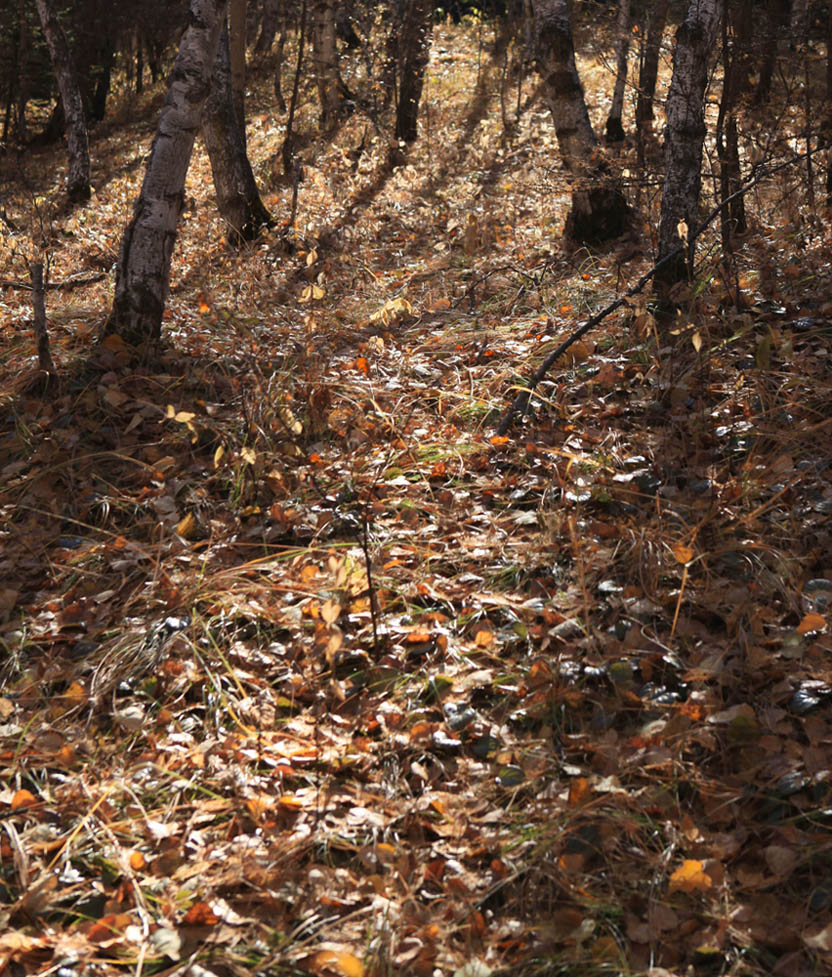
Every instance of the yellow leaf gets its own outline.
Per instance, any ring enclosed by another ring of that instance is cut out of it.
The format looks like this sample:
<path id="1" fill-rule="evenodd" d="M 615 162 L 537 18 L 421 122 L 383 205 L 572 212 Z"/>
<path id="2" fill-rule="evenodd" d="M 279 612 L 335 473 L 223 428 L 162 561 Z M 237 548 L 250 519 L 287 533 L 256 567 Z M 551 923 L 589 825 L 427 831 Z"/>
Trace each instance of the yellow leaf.
<path id="1" fill-rule="evenodd" d="M 673 548 L 673 553 L 677 561 L 681 564 L 688 564 L 694 559 L 694 552 L 692 548 L 684 544 L 678 543 Z"/>
<path id="2" fill-rule="evenodd" d="M 248 446 L 246 446 L 241 449 L 240 455 L 244 461 L 250 464 L 254 464 L 256 460 L 256 453 L 254 449 Z"/>
<path id="3" fill-rule="evenodd" d="M 214 467 L 218 468 L 223 457 L 225 452 L 224 446 L 221 444 L 216 448 L 214 455 Z"/>
<path id="4" fill-rule="evenodd" d="M 176 411 L 172 404 L 168 404 L 166 410 L 166 415 L 165 415 L 167 419 L 172 419 L 176 416 Z"/>
<path id="5" fill-rule="evenodd" d="M 363 963 L 354 955 L 346 951 L 321 950 L 315 954 L 312 960 L 312 967 L 317 971 L 326 970 L 334 970 L 346 977 L 363 977 L 364 971 Z"/>
<path id="6" fill-rule="evenodd" d="M 702 339 L 701 335 L 699 331 L 695 331 L 692 336 L 692 343 L 696 352 L 700 352 L 702 345 Z"/>
<path id="7" fill-rule="evenodd" d="M 690 893 L 700 891 L 705 891 L 711 887 L 712 879 L 704 870 L 702 861 L 687 858 L 683 863 L 670 877 L 670 891 L 679 890 Z"/>
<path id="8" fill-rule="evenodd" d="M 827 623 L 823 616 L 815 612 L 810 612 L 805 615 L 798 626 L 797 633 L 803 635 L 811 632 L 824 630 Z"/>
<path id="9" fill-rule="evenodd" d="M 340 614 L 341 608 L 337 602 L 332 600 L 326 600 L 320 609 L 320 617 L 328 624 L 333 624 Z"/>
<path id="10" fill-rule="evenodd" d="M 177 524 L 176 531 L 179 536 L 187 540 L 193 538 L 197 529 L 197 521 L 192 512 L 188 512 Z"/>
<path id="11" fill-rule="evenodd" d="M 344 951 L 337 954 L 336 959 L 336 963 L 338 968 L 345 977 L 363 977 L 364 971 L 363 962 L 351 953 Z"/>

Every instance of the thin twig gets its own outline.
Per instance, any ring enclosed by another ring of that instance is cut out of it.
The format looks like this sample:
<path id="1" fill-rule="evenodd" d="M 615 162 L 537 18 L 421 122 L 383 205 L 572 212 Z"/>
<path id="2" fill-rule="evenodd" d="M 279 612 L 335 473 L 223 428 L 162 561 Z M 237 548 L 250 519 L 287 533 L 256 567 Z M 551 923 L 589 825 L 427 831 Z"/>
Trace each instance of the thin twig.
<path id="1" fill-rule="evenodd" d="M 626 304 L 627 300 L 639 293 L 658 271 L 692 245 L 695 240 L 731 201 L 746 193 L 765 178 L 801 161 L 816 150 L 810 150 L 772 167 L 760 167 L 751 179 L 736 191 L 717 204 L 701 223 L 688 234 L 688 242 L 683 243 L 654 264 L 628 291 L 594 315 L 562 342 L 544 359 L 527 384 L 515 397 L 503 415 L 496 429 L 496 435 L 505 435 L 517 414 L 526 411 L 533 391 L 564 352 L 617 309 Z"/>

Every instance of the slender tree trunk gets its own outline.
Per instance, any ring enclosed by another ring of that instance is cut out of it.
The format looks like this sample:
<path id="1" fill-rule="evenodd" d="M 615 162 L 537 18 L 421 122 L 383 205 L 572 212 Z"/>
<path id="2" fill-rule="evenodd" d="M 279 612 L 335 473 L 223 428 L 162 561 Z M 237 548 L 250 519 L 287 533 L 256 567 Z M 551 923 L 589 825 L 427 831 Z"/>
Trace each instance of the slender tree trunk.
<path id="1" fill-rule="evenodd" d="M 143 93 L 144 73 L 144 49 L 145 45 L 144 38 L 141 31 L 137 31 L 136 38 L 136 83 L 135 90 L 137 95 Z"/>
<path id="2" fill-rule="evenodd" d="M 414 142 L 418 134 L 418 114 L 430 49 L 434 0 L 405 0 L 399 25 L 394 24 L 393 31 L 398 26 L 396 127 L 395 132 L 397 139 L 406 143 Z"/>
<path id="3" fill-rule="evenodd" d="M 749 0 L 727 0 L 723 20 L 722 44 L 723 74 L 723 85 L 715 136 L 720 168 L 720 194 L 722 199 L 726 199 L 739 189 L 741 182 L 741 165 L 739 156 L 738 133 L 735 109 L 746 83 L 744 68 L 750 37 Z M 745 233 L 746 221 L 743 196 L 741 195 L 720 212 L 722 246 L 724 252 L 729 253 L 733 250 L 733 235 Z"/>
<path id="4" fill-rule="evenodd" d="M 793 47 L 799 47 L 805 43 L 808 35 L 809 21 L 809 5 L 808 0 L 792 0 L 791 7 L 791 42 Z"/>
<path id="5" fill-rule="evenodd" d="M 335 0 L 313 0 L 312 40 L 315 74 L 321 110 L 320 123 L 321 129 L 326 130 L 332 127 L 337 121 L 341 112 L 343 100 L 342 87 L 338 71 L 336 37 Z"/>
<path id="6" fill-rule="evenodd" d="M 273 75 L 273 83 L 275 98 L 277 99 L 279 111 L 286 112 L 287 108 L 284 96 L 282 90 L 282 74 L 284 62 L 286 37 L 287 37 L 287 18 L 284 14 L 281 18 L 277 45 L 274 56 Z"/>
<path id="7" fill-rule="evenodd" d="M 587 111 L 583 90 L 575 62 L 571 25 L 567 0 L 536 0 L 534 8 L 538 69 L 542 77 L 543 97 L 552 114 L 563 164 L 573 181 L 571 212 L 566 224 L 566 236 L 580 243 L 599 243 L 619 236 L 629 224 L 630 210 L 621 192 L 593 159 L 597 141 Z"/>
<path id="8" fill-rule="evenodd" d="M 33 323 L 37 346 L 39 368 L 50 377 L 57 373 L 51 355 L 45 308 L 44 264 L 42 260 L 37 260 L 29 263 L 29 273 L 32 284 L 33 304 Z"/>
<path id="9" fill-rule="evenodd" d="M 26 111 L 29 92 L 29 83 L 27 67 L 27 58 L 29 47 L 29 31 L 26 17 L 25 0 L 19 0 L 18 7 L 17 69 L 18 73 L 18 80 L 15 130 L 18 143 L 25 143 L 27 136 Z"/>
<path id="10" fill-rule="evenodd" d="M 233 98 L 228 30 L 223 28 L 211 80 L 211 92 L 204 109 L 201 133 L 209 154 L 219 211 L 228 226 L 229 241 L 234 244 L 254 239 L 263 227 L 273 224 L 271 216 L 262 203 L 246 152 Z"/>
<path id="11" fill-rule="evenodd" d="M 704 100 L 710 57 L 716 39 L 721 9 L 721 0 L 691 0 L 686 18 L 677 31 L 673 73 L 666 107 L 665 175 L 660 220 L 658 261 L 662 260 L 681 244 L 679 225 L 685 222 L 690 230 L 697 225 L 701 179 L 701 159 L 706 130 L 704 118 Z M 682 253 L 677 260 L 668 262 L 655 276 L 660 288 L 685 279 L 692 270 L 692 246 L 687 257 Z"/>
<path id="12" fill-rule="evenodd" d="M 616 77 L 611 107 L 606 123 L 605 136 L 608 143 L 622 142 L 626 138 L 622 123 L 624 98 L 627 75 L 631 25 L 631 0 L 619 0 L 619 6 L 617 24 Z"/>
<path id="13" fill-rule="evenodd" d="M 762 59 L 760 66 L 758 83 L 755 95 L 755 101 L 759 104 L 767 102 L 770 96 L 777 59 L 780 37 L 789 22 L 789 0 L 767 0 L 766 8 L 764 41 Z"/>
<path id="14" fill-rule="evenodd" d="M 91 80 L 93 84 L 90 99 L 90 118 L 96 121 L 100 121 L 104 119 L 106 111 L 106 102 L 110 91 L 112 70 L 115 53 L 114 44 L 110 37 L 105 37 L 102 46 L 99 51 L 100 63 L 94 72 Z"/>
<path id="15" fill-rule="evenodd" d="M 133 217 L 123 235 L 118 263 L 114 305 L 104 333 L 119 333 L 127 342 L 138 345 L 158 338 L 169 289 L 170 266 L 177 225 L 184 203 L 184 186 L 196 134 L 199 129 L 227 8 L 227 0 L 190 0 L 187 26 L 182 36 L 140 194 L 135 206 Z"/>
<path id="16" fill-rule="evenodd" d="M 647 23 L 644 55 L 639 80 L 639 93 L 637 102 L 636 117 L 637 126 L 641 131 L 646 127 L 646 123 L 654 118 L 653 103 L 657 79 L 660 53 L 669 4 L 669 0 L 656 0 L 650 6 L 650 11 Z"/>
<path id="17" fill-rule="evenodd" d="M 259 33 L 254 48 L 255 54 L 263 54 L 271 50 L 281 19 L 281 8 L 282 0 L 265 0 L 263 14 Z"/>
<path id="18" fill-rule="evenodd" d="M 827 207 L 832 206 L 832 0 L 830 0 L 827 10 L 827 21 L 826 44 L 827 53 L 826 68 L 826 102 L 825 117 L 823 125 L 824 139 L 826 147 L 826 199 Z"/>
<path id="19" fill-rule="evenodd" d="M 71 58 L 65 34 L 58 19 L 52 0 L 36 0 L 37 9 L 58 85 L 66 121 L 66 127 L 69 164 L 68 168 L 67 191 L 70 201 L 79 202 L 90 198 L 90 163 L 87 127 L 82 96 Z"/>
<path id="20" fill-rule="evenodd" d="M 233 94 L 234 107 L 244 147 L 246 143 L 245 87 L 246 83 L 246 17 L 247 5 L 246 0 L 229 0 L 229 28 L 232 90 Z"/>

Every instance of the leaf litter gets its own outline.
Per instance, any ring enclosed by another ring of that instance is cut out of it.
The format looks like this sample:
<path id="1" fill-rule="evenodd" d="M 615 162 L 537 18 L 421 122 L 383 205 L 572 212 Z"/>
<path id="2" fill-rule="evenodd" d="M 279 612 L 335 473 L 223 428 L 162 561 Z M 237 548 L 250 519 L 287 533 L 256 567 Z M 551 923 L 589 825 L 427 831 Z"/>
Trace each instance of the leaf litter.
<path id="1" fill-rule="evenodd" d="M 533 102 L 514 144 L 501 147 L 494 115 L 465 119 L 471 76 L 443 51 L 476 44 L 475 34 L 441 26 L 434 51 L 431 140 L 391 175 L 371 152 L 355 174 L 341 165 L 349 127 L 311 160 L 288 253 L 284 233 L 232 254 L 204 189 L 211 185 L 204 153 L 195 155 L 164 330 L 170 341 L 152 366 L 136 367 L 113 336 L 48 399 L 19 383 L 4 400 L 0 449 L 0 616 L 5 657 L 0 714 L 0 962 L 9 973 L 385 974 L 600 973 L 816 973 L 830 965 L 830 558 L 827 228 L 808 239 L 799 286 L 774 227 L 761 245 L 776 265 L 758 284 L 749 245 L 745 306 L 730 306 L 717 275 L 694 301 L 689 321 L 657 351 L 650 309 L 638 303 L 574 350 L 534 395 L 531 414 L 505 438 L 490 433 L 507 398 L 576 321 L 621 288 L 617 256 L 582 259 L 552 244 L 566 203 L 547 114 Z M 55 253 L 57 271 L 72 275 L 112 258 L 141 173 L 131 170 L 102 184 Z M 100 280 L 49 301 L 56 360 L 84 354 L 109 298 Z M 101 138 L 97 157 L 112 166 L 149 130 L 141 123 Z M 280 141 L 255 115 L 249 153 L 265 160 Z M 19 337 L 6 343 L 5 376 L 26 376 L 28 351 Z M 3 313 L 23 315 L 20 295 L 5 291 Z M 269 205 L 286 211 L 286 192 L 276 187 Z"/>

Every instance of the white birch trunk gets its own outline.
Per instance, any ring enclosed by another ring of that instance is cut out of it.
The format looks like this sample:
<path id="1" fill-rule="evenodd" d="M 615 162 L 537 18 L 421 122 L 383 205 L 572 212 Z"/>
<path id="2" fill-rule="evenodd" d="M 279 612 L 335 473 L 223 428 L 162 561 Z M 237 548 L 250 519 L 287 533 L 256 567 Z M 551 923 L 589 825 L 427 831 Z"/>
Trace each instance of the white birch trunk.
<path id="1" fill-rule="evenodd" d="M 56 13 L 52 0 L 36 0 L 38 13 L 58 85 L 65 119 L 68 154 L 68 168 L 67 191 L 70 200 L 76 203 L 90 198 L 90 163 L 88 137 L 83 101 L 64 32 Z"/>
<path id="2" fill-rule="evenodd" d="M 714 50 L 721 11 L 720 0 L 691 0 L 686 18 L 677 31 L 672 78 L 666 105 L 665 177 L 661 209 L 658 259 L 662 260 L 683 243 L 678 226 L 684 221 L 691 230 L 698 224 L 702 150 L 706 133 L 704 99 L 710 59 Z M 657 274 L 657 282 L 667 284 L 683 280 L 691 269 L 687 256 L 680 254 L 678 260 L 669 261 Z"/>
<path id="3" fill-rule="evenodd" d="M 124 233 L 121 244 L 113 309 L 105 329 L 105 333 L 118 333 L 128 342 L 138 345 L 160 337 L 162 318 L 168 294 L 171 259 L 178 221 L 184 202 L 184 186 L 196 134 L 199 130 L 227 7 L 227 0 L 190 0 L 187 26 L 182 36 L 140 194 L 135 206 L 133 218 Z"/>
<path id="4" fill-rule="evenodd" d="M 564 167 L 572 178 L 572 209 L 566 224 L 566 236 L 582 243 L 597 243 L 619 236 L 626 228 L 630 212 L 622 194 L 605 174 L 601 173 L 593 157 L 597 142 L 587 110 L 582 86 L 575 61 L 568 0 L 534 0 L 537 66 L 542 78 L 543 97 L 552 115 Z"/>

